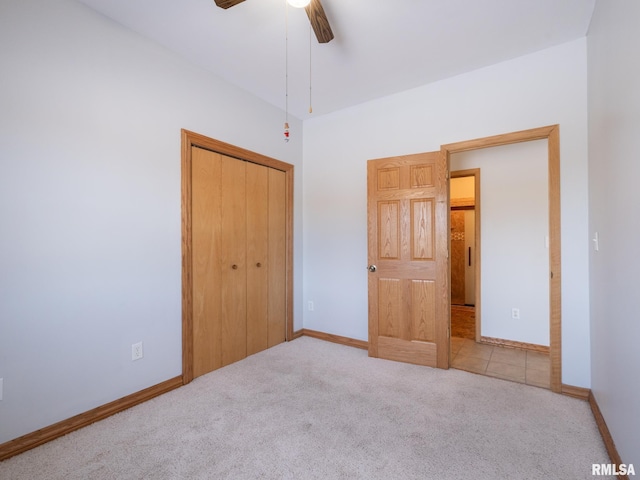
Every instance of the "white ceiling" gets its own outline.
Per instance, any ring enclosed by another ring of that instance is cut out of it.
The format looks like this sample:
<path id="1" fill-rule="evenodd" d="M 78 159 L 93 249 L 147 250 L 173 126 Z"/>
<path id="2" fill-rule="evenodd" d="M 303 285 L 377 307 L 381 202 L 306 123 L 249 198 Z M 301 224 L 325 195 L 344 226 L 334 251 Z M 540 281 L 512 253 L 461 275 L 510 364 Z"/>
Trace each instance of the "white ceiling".
<path id="1" fill-rule="evenodd" d="M 227 10 L 217 7 L 213 0 L 78 0 L 112 19 L 152 39 L 279 108 L 285 109 L 285 18 L 288 10 L 289 114 L 302 119 L 309 118 L 309 78 L 311 57 L 313 117 L 324 114 L 377 98 L 493 64 L 585 36 L 596 0 L 321 0 L 335 36 L 329 44 L 318 44 L 314 35 L 311 44 L 309 22 L 303 9 L 285 8 L 285 0 L 248 0 Z"/>

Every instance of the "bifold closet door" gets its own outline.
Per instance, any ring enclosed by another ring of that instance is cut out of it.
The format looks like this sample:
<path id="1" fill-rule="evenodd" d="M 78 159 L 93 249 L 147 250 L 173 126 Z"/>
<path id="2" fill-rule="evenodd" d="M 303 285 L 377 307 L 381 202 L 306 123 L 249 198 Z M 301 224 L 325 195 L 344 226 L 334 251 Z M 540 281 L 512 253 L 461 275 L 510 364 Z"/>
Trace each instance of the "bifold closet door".
<path id="1" fill-rule="evenodd" d="M 248 163 L 246 180 L 247 205 L 247 356 L 279 344 L 285 340 L 286 294 L 285 272 L 286 236 L 286 189 L 284 172 L 254 164 Z"/>
<path id="2" fill-rule="evenodd" d="M 192 147 L 192 274 L 193 342 L 193 366 L 194 378 L 222 367 L 221 344 L 221 280 L 222 276 L 220 252 L 222 243 L 221 219 L 222 158 L 219 154 L 203 149 Z"/>
<path id="3" fill-rule="evenodd" d="M 194 378 L 280 343 L 286 339 L 286 176 L 284 172 L 193 147 L 192 152 L 192 218 Z"/>
<path id="4" fill-rule="evenodd" d="M 246 188 L 247 210 L 246 220 L 247 240 L 247 289 L 250 294 L 247 300 L 247 336 L 246 340 L 247 356 L 268 348 L 268 310 L 269 266 L 268 256 L 269 250 L 269 168 L 256 164 L 246 163 Z"/>
<path id="5" fill-rule="evenodd" d="M 269 168 L 269 177 L 268 244 L 269 248 L 268 307 L 268 327 L 267 344 L 269 348 L 285 341 L 286 337 L 286 233 L 286 174 L 281 171 Z"/>
<path id="6" fill-rule="evenodd" d="M 246 215 L 247 209 L 246 162 L 222 155 L 221 176 L 221 247 L 220 251 L 221 261 L 221 321 L 222 365 L 224 366 L 247 357 L 247 226 Z"/>
<path id="7" fill-rule="evenodd" d="M 247 354 L 247 272 L 246 173 L 245 163 L 213 152 L 194 147 L 192 151 L 192 225 L 193 281 L 194 377 L 201 375 L 244 358 Z"/>

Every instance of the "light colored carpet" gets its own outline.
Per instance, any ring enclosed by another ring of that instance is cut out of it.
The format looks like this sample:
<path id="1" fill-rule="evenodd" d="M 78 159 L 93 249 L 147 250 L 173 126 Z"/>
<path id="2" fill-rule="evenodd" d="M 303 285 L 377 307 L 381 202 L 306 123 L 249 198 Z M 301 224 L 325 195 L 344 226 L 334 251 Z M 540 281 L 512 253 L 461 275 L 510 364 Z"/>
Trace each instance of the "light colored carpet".
<path id="1" fill-rule="evenodd" d="M 30 451 L 0 463 L 0 478 L 8 480 L 61 479 L 360 479 L 565 479 L 591 479 L 591 463 L 610 463 L 587 403 L 541 389 L 455 370 L 446 371 L 369 358 L 365 351 L 305 337 L 276 347 L 199 378 L 188 385 Z"/>

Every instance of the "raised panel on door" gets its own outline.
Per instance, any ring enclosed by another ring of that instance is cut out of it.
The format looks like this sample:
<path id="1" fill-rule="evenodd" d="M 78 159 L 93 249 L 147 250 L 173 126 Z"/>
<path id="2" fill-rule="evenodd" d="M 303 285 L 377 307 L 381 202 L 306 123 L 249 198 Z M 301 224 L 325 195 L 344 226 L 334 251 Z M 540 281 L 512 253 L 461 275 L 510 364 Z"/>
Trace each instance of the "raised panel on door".
<path id="1" fill-rule="evenodd" d="M 404 337 L 406 325 L 404 316 L 402 311 L 403 307 L 402 284 L 400 279 L 394 278 L 383 278 L 381 277 L 378 282 L 378 334 L 382 336 L 400 338 Z"/>
<path id="2" fill-rule="evenodd" d="M 216 369 L 222 366 L 220 344 L 221 327 L 220 280 L 220 261 L 221 233 L 220 229 L 221 211 L 221 185 L 220 181 L 221 169 L 221 158 L 219 154 L 193 146 L 192 151 L 192 256 L 193 288 L 193 372 L 196 377 Z"/>
<path id="3" fill-rule="evenodd" d="M 247 234 L 247 355 L 251 355 L 268 348 L 268 323 L 269 273 L 270 267 L 268 259 L 269 247 L 269 168 L 264 166 L 251 163 L 246 163 L 246 192 L 247 214 L 246 218 Z"/>
<path id="4" fill-rule="evenodd" d="M 435 238 L 435 223 L 434 218 L 435 212 L 434 203 L 434 198 L 419 198 L 410 200 L 410 215 L 410 230 L 409 234 L 411 249 L 411 261 L 433 261 L 435 256 L 434 252 Z"/>
<path id="5" fill-rule="evenodd" d="M 435 309 L 431 307 L 436 303 L 435 281 L 431 280 L 411 280 L 411 316 L 413 339 L 425 342 L 434 342 L 436 338 L 435 334 L 436 326 Z"/>
<path id="6" fill-rule="evenodd" d="M 368 251 L 369 263 L 377 268 L 369 273 L 369 355 L 378 357 L 430 366 L 448 367 L 448 308 L 446 244 L 448 236 L 446 165 L 439 152 L 368 161 Z"/>
<path id="7" fill-rule="evenodd" d="M 226 365 L 245 358 L 247 354 L 247 286 L 246 282 L 247 274 L 246 241 L 247 237 L 246 204 L 246 163 L 230 157 L 222 156 L 221 161 L 221 279 L 220 285 L 222 330 L 221 334 L 222 350 L 222 366 Z"/>
<path id="8" fill-rule="evenodd" d="M 400 256 L 400 201 L 382 201 L 377 203 L 378 213 L 378 257 L 386 259 L 398 259 Z"/>
<path id="9" fill-rule="evenodd" d="M 269 248 L 269 278 L 268 282 L 269 288 L 268 313 L 268 348 L 283 342 L 286 337 L 286 311 L 287 293 L 286 261 L 287 253 L 286 247 L 287 229 L 286 203 L 287 199 L 286 184 L 286 174 L 280 170 L 269 169 L 269 199 L 268 226 Z"/>

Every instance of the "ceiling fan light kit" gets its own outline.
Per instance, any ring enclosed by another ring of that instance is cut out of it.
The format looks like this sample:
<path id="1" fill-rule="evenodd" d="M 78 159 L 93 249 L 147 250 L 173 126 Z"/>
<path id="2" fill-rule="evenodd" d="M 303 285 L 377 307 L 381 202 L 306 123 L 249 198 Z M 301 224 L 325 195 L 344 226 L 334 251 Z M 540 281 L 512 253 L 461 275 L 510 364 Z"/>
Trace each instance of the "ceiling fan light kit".
<path id="1" fill-rule="evenodd" d="M 327 43 L 332 40 L 334 36 L 330 26 L 323 7 L 320 0 L 287 0 L 288 4 L 298 8 L 304 7 L 311 24 L 319 43 Z M 245 1 L 246 0 L 214 0 L 217 6 L 224 9 L 228 9 Z"/>
<path id="2" fill-rule="evenodd" d="M 305 8 L 311 27 L 314 32 L 319 43 L 329 43 L 334 37 L 323 7 L 320 0 L 286 0 L 286 4 L 296 8 Z M 285 56 L 287 59 L 285 70 L 286 85 L 285 88 L 285 111 L 284 136 L 285 143 L 290 141 L 290 131 L 288 121 L 288 20 L 287 18 L 286 39 L 286 49 Z M 228 9 L 245 1 L 246 0 L 214 0 L 217 6 L 224 9 Z M 310 49 L 310 81 L 309 94 L 310 98 L 309 113 L 312 113 L 311 98 L 311 47 Z"/>

